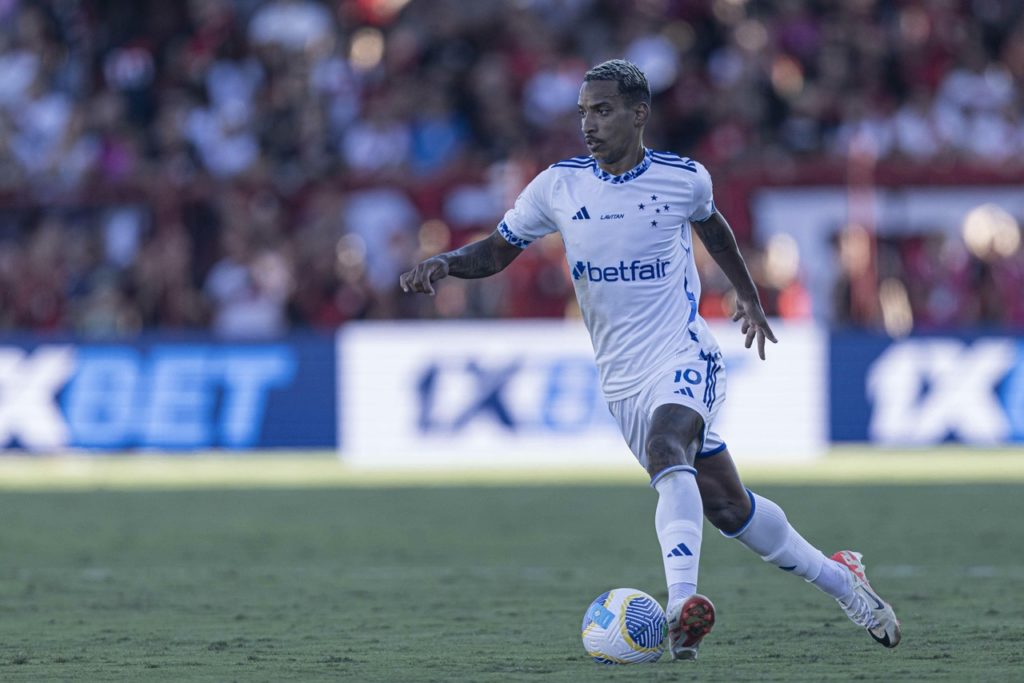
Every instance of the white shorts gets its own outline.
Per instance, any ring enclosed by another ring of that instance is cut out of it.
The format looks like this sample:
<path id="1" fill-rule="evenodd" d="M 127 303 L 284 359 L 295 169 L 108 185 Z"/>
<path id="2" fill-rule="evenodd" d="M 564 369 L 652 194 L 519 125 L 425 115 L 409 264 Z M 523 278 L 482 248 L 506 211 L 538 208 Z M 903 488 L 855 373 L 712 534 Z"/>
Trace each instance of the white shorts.
<path id="1" fill-rule="evenodd" d="M 726 373 L 718 350 L 708 353 L 696 349 L 694 354 L 677 358 L 674 363 L 650 375 L 640 392 L 620 400 L 609 403 L 609 408 L 631 450 L 643 467 L 648 466 L 645 447 L 650 422 L 654 412 L 660 405 L 677 404 L 693 409 L 704 419 L 704 438 L 697 457 L 709 457 L 723 451 L 726 446 L 722 439 L 713 429 L 714 420 L 725 398 L 726 388 Z"/>

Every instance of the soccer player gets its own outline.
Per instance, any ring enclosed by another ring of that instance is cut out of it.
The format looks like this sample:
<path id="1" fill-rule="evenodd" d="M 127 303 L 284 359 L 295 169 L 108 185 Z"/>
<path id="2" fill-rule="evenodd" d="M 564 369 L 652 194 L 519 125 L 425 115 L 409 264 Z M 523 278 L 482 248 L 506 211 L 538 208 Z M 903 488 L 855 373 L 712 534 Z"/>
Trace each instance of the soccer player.
<path id="1" fill-rule="evenodd" d="M 696 593 L 703 515 L 726 536 L 739 541 L 769 563 L 802 578 L 837 600 L 849 618 L 887 648 L 898 645 L 901 630 L 892 608 L 870 588 L 859 553 L 841 550 L 829 558 L 805 540 L 791 525 L 779 505 L 744 488 L 725 443 L 712 427 L 726 394 L 726 374 L 717 342 L 699 313 L 700 283 L 691 249 L 694 231 L 736 290 L 736 315 L 748 349 L 756 341 L 758 355 L 764 361 L 766 340 L 776 342 L 729 224 L 714 206 L 711 178 L 703 165 L 672 153 L 650 150 L 643 145 L 643 132 L 652 107 L 647 77 L 632 63 L 613 59 L 592 68 L 585 75 L 578 102 L 583 137 L 590 154 L 560 161 L 539 174 L 524 190 L 490 237 L 424 260 L 399 278 L 404 291 L 434 294 L 433 282 L 445 277 L 482 278 L 503 270 L 533 241 L 556 230 L 562 237 L 580 309 L 593 343 L 603 393 L 629 447 L 648 472 L 658 496 L 655 521 L 667 582 L 670 650 L 674 659 L 694 659 L 715 618 L 712 602 Z"/>

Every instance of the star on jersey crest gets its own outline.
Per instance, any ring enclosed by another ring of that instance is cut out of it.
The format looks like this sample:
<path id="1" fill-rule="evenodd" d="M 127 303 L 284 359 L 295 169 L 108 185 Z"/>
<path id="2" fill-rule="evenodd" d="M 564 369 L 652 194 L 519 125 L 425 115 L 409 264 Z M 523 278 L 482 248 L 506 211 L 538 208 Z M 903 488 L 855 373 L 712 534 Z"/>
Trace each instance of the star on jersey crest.
<path id="1" fill-rule="evenodd" d="M 641 212 L 642 211 L 645 209 L 645 205 L 644 203 L 640 203 L 639 205 L 638 203 L 638 208 Z"/>
<path id="2" fill-rule="evenodd" d="M 651 227 L 656 227 L 658 226 L 658 222 L 656 220 L 652 220 L 651 223 Z"/>
<path id="3" fill-rule="evenodd" d="M 657 196 L 652 194 L 651 197 L 651 201 L 653 202 L 657 201 L 658 197 Z"/>

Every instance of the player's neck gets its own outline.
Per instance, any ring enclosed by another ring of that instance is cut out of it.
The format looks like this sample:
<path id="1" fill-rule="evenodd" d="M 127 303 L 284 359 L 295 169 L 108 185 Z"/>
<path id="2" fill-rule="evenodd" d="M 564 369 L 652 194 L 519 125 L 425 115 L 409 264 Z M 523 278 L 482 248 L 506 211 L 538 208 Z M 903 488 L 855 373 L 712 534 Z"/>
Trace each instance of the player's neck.
<path id="1" fill-rule="evenodd" d="M 642 162 L 646 154 L 646 150 L 641 142 L 638 142 L 637 146 L 628 153 L 612 164 L 606 164 L 598 161 L 599 168 L 608 173 L 616 176 L 621 175 L 634 168 Z"/>

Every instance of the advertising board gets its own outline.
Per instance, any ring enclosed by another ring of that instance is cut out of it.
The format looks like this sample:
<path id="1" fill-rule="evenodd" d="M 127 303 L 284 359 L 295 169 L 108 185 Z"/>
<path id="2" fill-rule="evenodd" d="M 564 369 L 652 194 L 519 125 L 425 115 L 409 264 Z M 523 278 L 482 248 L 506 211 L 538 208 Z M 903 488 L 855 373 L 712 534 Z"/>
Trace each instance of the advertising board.
<path id="1" fill-rule="evenodd" d="M 208 339 L 173 340 L 159 337 L 146 337 L 130 343 L 91 343 L 10 339 L 0 341 L 0 447 L 45 451 L 68 449 L 172 449 L 286 447 L 335 446 L 335 362 L 333 341 L 330 337 L 289 339 L 278 343 L 223 343 Z"/>
<path id="2" fill-rule="evenodd" d="M 997 445 L 1024 441 L 1024 338 L 1007 336 L 955 335 L 914 336 L 898 340 L 880 335 L 835 332 L 830 341 L 831 440 L 839 442 L 864 441 L 896 446 L 923 446 L 946 442 L 980 445 Z"/>
<path id="3" fill-rule="evenodd" d="M 546 321 L 357 323 L 344 327 L 339 336 L 341 456 L 349 463 L 377 467 L 526 467 L 548 465 L 565 467 L 616 466 L 633 460 L 602 397 L 588 335 L 580 322 Z M 722 347 L 727 377 L 727 398 L 715 425 L 738 460 L 769 462 L 811 458 L 823 453 L 827 421 L 823 337 L 816 327 L 799 325 L 778 326 L 779 345 L 769 345 L 767 362 L 761 362 L 754 351 L 745 349 L 737 324 L 723 324 L 712 327 Z"/>

